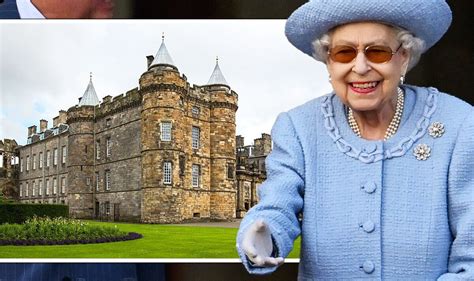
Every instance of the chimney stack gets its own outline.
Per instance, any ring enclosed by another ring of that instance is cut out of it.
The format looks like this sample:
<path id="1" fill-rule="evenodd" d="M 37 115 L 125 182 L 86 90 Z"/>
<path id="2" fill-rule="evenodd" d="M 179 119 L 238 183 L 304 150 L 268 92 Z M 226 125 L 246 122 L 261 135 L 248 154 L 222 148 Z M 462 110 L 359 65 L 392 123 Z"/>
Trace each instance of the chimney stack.
<path id="1" fill-rule="evenodd" d="M 53 127 L 56 127 L 60 125 L 58 124 L 64 124 L 66 123 L 67 115 L 66 111 L 62 110 L 60 110 L 59 113 L 59 115 L 53 118 Z"/>
<path id="2" fill-rule="evenodd" d="M 244 137 L 240 135 L 237 135 L 236 138 L 236 146 L 237 148 L 242 147 L 244 147 Z"/>
<path id="3" fill-rule="evenodd" d="M 28 127 L 28 137 L 30 137 L 35 134 L 36 134 L 37 128 L 37 126 L 35 125 L 31 125 L 33 126 Z"/>
<path id="4" fill-rule="evenodd" d="M 149 68 L 154 59 L 154 56 L 153 55 L 149 55 L 145 58 L 147 58 L 147 68 Z"/>
<path id="5" fill-rule="evenodd" d="M 46 130 L 48 127 L 48 121 L 47 121 L 43 119 L 41 119 L 40 122 L 40 132 L 42 132 L 46 131 Z"/>

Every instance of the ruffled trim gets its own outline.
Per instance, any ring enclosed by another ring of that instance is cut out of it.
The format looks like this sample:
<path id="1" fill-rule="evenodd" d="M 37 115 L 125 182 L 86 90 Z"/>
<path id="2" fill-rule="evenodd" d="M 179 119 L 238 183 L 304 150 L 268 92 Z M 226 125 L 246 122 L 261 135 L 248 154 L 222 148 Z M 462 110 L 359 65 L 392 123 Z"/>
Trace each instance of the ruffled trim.
<path id="1" fill-rule="evenodd" d="M 321 108 L 322 113 L 324 117 L 324 125 L 328 134 L 341 152 L 364 163 L 372 163 L 387 159 L 398 157 L 405 155 L 408 150 L 410 150 L 414 143 L 423 137 L 427 132 L 428 127 L 430 123 L 430 119 L 436 109 L 437 105 L 438 90 L 434 88 L 428 88 L 429 92 L 424 107 L 423 114 L 416 124 L 415 130 L 407 137 L 402 138 L 397 144 L 389 148 L 382 150 L 378 149 L 369 153 L 363 149 L 359 149 L 345 140 L 341 135 L 335 120 L 334 112 L 331 100 L 332 95 L 323 97 Z"/>

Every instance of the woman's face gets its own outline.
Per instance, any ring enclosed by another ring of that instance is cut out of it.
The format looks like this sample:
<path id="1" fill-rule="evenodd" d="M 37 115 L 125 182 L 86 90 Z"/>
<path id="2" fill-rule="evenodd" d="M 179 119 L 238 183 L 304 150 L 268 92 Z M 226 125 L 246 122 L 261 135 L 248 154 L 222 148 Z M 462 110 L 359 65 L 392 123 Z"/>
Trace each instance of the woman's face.
<path id="1" fill-rule="evenodd" d="M 347 63 L 337 62 L 328 57 L 327 66 L 331 79 L 331 83 L 337 96 L 341 99 L 343 103 L 349 106 L 354 110 L 361 111 L 383 110 L 396 94 L 401 75 L 406 73 L 408 62 L 408 52 L 401 47 L 388 62 L 382 63 L 374 63 L 368 60 L 363 52 L 366 47 L 374 45 L 388 46 L 394 53 L 401 44 L 396 38 L 395 31 L 390 27 L 382 24 L 369 22 L 362 22 L 360 23 L 352 23 L 340 26 L 333 30 L 330 41 L 329 49 L 342 45 L 351 46 L 358 50 L 357 56 L 351 61 Z"/>

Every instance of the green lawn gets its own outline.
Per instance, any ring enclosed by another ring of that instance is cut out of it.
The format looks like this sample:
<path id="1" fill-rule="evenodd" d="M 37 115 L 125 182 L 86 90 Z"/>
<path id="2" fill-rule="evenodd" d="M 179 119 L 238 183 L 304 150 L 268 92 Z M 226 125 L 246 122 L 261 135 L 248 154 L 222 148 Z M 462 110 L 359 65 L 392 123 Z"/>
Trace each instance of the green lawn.
<path id="1" fill-rule="evenodd" d="M 117 225 L 119 229 L 128 232 L 137 232 L 145 236 L 141 239 L 131 241 L 97 244 L 54 246 L 0 246 L 0 258 L 236 258 L 238 257 L 235 247 L 236 228 L 207 227 L 165 225 L 132 224 L 126 223 L 112 223 L 96 222 L 90 221 L 91 224 L 113 225 Z M 289 258 L 299 258 L 300 244 L 299 239 L 295 243 L 295 249 L 290 253 Z"/>

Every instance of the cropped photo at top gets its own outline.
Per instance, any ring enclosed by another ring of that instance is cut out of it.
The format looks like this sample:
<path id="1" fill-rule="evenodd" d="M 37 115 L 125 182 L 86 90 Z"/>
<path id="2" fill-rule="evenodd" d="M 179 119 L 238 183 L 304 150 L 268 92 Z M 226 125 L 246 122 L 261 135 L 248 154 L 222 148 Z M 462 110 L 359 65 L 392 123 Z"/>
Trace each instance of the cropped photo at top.
<path id="1" fill-rule="evenodd" d="M 75 0 L 4 0 L 0 2 L 0 19 L 105 19 L 110 18 L 114 15 L 115 0 L 83 0 L 79 1 Z"/>
<path id="2" fill-rule="evenodd" d="M 405 84 L 405 78 L 423 54 L 440 40 L 451 25 L 452 11 L 444 0 L 421 1 L 417 0 L 376 0 L 312 0 L 297 8 L 287 20 L 285 30 L 288 40 L 300 51 L 325 64 L 333 91 L 279 115 L 272 129 L 273 149 L 266 161 L 267 179 L 259 188 L 259 201 L 242 220 L 237 237 L 237 250 L 246 269 L 253 274 L 270 274 L 278 268 L 292 249 L 295 240 L 301 235 L 301 247 L 298 280 L 345 280 L 362 279 L 385 280 L 474 280 L 474 110 L 470 104 L 433 87 L 422 87 Z"/>

